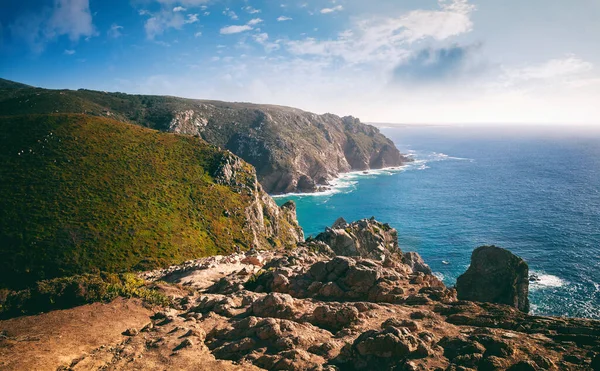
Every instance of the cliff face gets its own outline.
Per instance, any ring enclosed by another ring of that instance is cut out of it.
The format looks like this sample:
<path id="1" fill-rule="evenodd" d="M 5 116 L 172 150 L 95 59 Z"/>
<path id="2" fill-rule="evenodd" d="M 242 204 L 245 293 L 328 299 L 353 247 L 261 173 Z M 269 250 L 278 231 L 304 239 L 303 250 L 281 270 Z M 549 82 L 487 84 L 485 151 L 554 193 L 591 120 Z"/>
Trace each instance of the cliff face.
<path id="1" fill-rule="evenodd" d="M 410 160 L 400 154 L 392 142 L 372 126 L 363 124 L 358 119 L 351 117 L 340 117 L 330 114 L 319 115 L 288 107 L 186 99 L 171 97 L 130 95 L 119 93 L 108 93 L 84 90 L 74 91 L 58 91 L 28 87 L 20 84 L 6 82 L 0 85 L 0 115 L 10 115 L 40 113 L 84 113 L 90 115 L 109 117 L 122 121 L 173 133 L 198 136 L 210 143 L 229 150 L 256 168 L 259 181 L 267 193 L 313 192 L 324 186 L 341 172 L 399 166 Z"/>
<path id="2" fill-rule="evenodd" d="M 296 222 L 294 204 L 281 208 L 262 190 L 253 167 L 236 156 L 196 138 L 160 132 L 108 119 L 83 115 L 64 115 L 60 114 L 0 117 L 0 268 L 0 288 L 25 286 L 37 280 L 97 271 L 116 272 L 170 265 L 192 258 L 255 248 L 289 248 L 303 239 L 302 231 Z"/>
<path id="3" fill-rule="evenodd" d="M 198 104 L 193 110 L 175 112 L 167 130 L 174 132 L 200 136 L 209 142 L 227 148 L 256 167 L 259 180 L 268 193 L 315 192 L 341 173 L 346 171 L 399 166 L 409 160 L 402 156 L 391 141 L 381 134 L 377 128 L 363 124 L 358 119 L 351 117 L 340 117 L 330 114 L 318 115 L 287 107 L 244 104 L 230 104 L 219 102 L 206 102 Z"/>

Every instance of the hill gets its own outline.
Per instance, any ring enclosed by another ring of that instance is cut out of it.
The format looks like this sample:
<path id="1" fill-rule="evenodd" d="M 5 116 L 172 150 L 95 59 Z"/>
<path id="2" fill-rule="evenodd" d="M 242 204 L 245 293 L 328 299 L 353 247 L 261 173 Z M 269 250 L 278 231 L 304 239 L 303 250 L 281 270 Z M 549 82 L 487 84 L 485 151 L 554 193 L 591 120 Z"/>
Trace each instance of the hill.
<path id="1" fill-rule="evenodd" d="M 302 233 L 297 224 L 293 205 L 278 207 L 259 185 L 253 168 L 232 154 L 191 136 L 168 134 L 102 117 L 77 114 L 0 116 L 0 253 L 0 287 L 23 287 L 37 280 L 95 271 L 117 272 L 163 266 L 198 257 L 247 249 L 257 245 L 279 248 L 289 246 L 302 239 Z M 49 105 L 70 102 L 75 106 L 84 101 L 69 97 L 63 101 L 40 100 Z M 21 88 L 13 95 L 23 98 L 18 91 L 27 90 L 30 97 L 38 97 L 31 88 Z"/>
<path id="2" fill-rule="evenodd" d="M 400 154 L 391 140 L 382 135 L 377 128 L 364 124 L 354 117 L 340 117 L 330 114 L 319 115 L 288 107 L 187 99 L 163 96 L 130 95 L 121 93 L 110 93 L 87 90 L 52 90 L 28 87 L 15 83 L 0 84 L 0 115 L 42 114 L 55 113 L 77 113 L 110 118 L 163 131 L 199 136 L 210 143 L 227 149 L 256 167 L 259 180 L 268 193 L 313 192 L 324 187 L 341 172 L 398 166 L 410 160 Z M 1 89 L 3 84 L 11 88 Z"/>

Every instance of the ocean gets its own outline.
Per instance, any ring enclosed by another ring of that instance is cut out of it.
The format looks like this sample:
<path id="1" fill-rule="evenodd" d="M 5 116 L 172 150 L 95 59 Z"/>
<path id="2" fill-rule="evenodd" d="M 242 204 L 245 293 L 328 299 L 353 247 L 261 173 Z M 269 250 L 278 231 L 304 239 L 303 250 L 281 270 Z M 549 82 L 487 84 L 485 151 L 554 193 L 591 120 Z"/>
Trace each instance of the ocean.
<path id="1" fill-rule="evenodd" d="M 580 129 L 524 128 L 483 128 L 459 126 L 404 126 L 382 128 L 382 132 L 391 139 L 402 152 L 410 155 L 415 161 L 401 168 L 343 174 L 329 191 L 318 194 L 280 196 L 275 199 L 281 204 L 292 198 L 297 204 L 298 219 L 306 235 L 316 235 L 341 216 L 350 221 L 373 217 L 397 229 L 402 251 L 417 251 L 445 283 L 451 287 L 468 267 L 472 250 L 481 245 L 497 245 L 508 249 L 527 260 L 531 272 L 540 278 L 529 286 L 533 314 L 593 318 L 600 319 L 600 131 Z"/>

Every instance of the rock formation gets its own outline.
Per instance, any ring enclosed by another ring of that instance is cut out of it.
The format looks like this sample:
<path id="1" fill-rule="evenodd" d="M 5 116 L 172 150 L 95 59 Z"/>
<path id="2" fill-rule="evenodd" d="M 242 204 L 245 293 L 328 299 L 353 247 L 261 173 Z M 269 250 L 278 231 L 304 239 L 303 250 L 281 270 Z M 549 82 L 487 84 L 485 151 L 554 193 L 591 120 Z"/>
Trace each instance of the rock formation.
<path id="1" fill-rule="evenodd" d="M 331 247 L 337 255 L 350 257 L 359 256 L 381 261 L 395 254 L 400 254 L 397 237 L 397 231 L 387 224 L 377 222 L 374 218 L 361 220 L 348 224 L 342 217 L 335 222 L 331 228 L 327 228 L 326 231 L 318 235 L 315 240 L 320 241 Z"/>
<path id="2" fill-rule="evenodd" d="M 94 324 L 82 332 L 73 318 L 89 317 L 86 307 L 36 316 L 34 322 L 44 324 L 36 327 L 19 318 L 0 322 L 0 368 L 9 370 L 28 369 L 72 370 L 103 369 L 119 370 L 176 368 L 186 369 L 259 370 L 435 370 L 439 371 L 502 370 L 594 370 L 598 368 L 600 343 L 600 321 L 530 316 L 509 305 L 458 300 L 454 289 L 448 288 L 433 275 L 423 272 L 419 255 L 391 254 L 383 259 L 363 248 L 354 256 L 339 256 L 322 241 L 311 240 L 290 251 L 258 251 L 206 258 L 161 270 L 147 272 L 140 275 L 171 298 L 171 307 L 158 308 L 144 321 L 142 317 L 147 310 L 131 301 L 126 303 L 137 316 L 128 320 L 121 304 L 93 305 Z M 380 224 L 373 220 L 352 223 L 335 222 L 337 228 L 346 227 L 353 231 L 349 235 L 372 233 L 371 238 L 356 238 L 362 242 L 380 239 Z M 72 330 L 56 338 L 53 329 L 44 330 L 50 322 Z M 37 338 L 35 347 L 22 339 Z M 514 269 L 514 265 L 506 264 L 503 269 Z M 502 250 L 500 257 L 509 256 Z M 100 329 L 112 329 L 106 334 Z"/>
<path id="3" fill-rule="evenodd" d="M 514 307 L 526 313 L 529 311 L 528 288 L 529 284 L 528 269 L 527 263 L 507 250 L 493 246 L 482 246 L 473 251 L 471 259 L 471 264 L 467 271 L 457 279 L 456 289 L 460 300 L 466 300 L 504 304 Z"/>

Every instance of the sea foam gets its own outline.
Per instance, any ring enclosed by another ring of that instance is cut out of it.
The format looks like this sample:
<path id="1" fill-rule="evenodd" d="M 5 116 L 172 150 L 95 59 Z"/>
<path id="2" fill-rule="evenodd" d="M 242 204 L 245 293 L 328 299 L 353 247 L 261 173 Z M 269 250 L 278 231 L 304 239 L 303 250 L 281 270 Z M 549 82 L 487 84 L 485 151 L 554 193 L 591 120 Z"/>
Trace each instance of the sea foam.
<path id="1" fill-rule="evenodd" d="M 566 283 L 564 280 L 557 276 L 543 273 L 532 272 L 531 276 L 536 277 L 535 280 L 530 281 L 530 290 L 540 289 L 547 288 L 556 288 L 564 286 Z"/>

